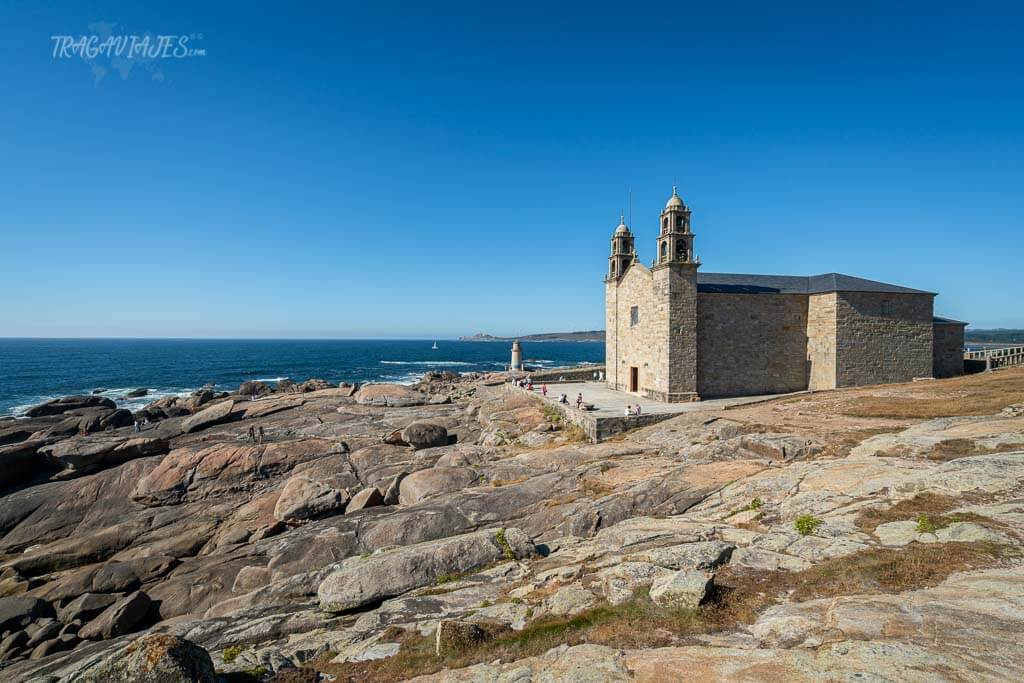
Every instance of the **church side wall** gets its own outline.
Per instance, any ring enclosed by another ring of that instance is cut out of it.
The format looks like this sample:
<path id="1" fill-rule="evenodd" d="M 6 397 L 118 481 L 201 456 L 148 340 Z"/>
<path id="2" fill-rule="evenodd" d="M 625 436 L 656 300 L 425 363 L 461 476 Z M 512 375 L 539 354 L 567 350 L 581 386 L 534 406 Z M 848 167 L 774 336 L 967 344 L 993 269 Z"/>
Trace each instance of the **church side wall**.
<path id="1" fill-rule="evenodd" d="M 931 377 L 933 360 L 933 297 L 928 294 L 915 294 L 840 292 L 837 297 L 837 339 L 836 348 L 837 370 L 837 387 L 844 387 L 910 381 L 919 377 Z"/>
<path id="2" fill-rule="evenodd" d="M 606 314 L 608 325 L 606 337 L 614 337 L 613 330 L 617 329 L 617 338 L 612 345 L 606 347 L 606 383 L 608 387 L 628 392 L 630 367 L 638 367 L 639 390 L 642 394 L 654 389 L 659 359 L 657 332 L 659 314 L 663 313 L 656 306 L 651 272 L 639 264 L 633 264 L 616 286 L 612 285 L 606 288 L 606 310 L 615 312 Z M 631 324 L 631 309 L 633 305 L 637 307 L 638 319 L 635 325 Z"/>
<path id="3" fill-rule="evenodd" d="M 807 331 L 807 359 L 809 364 L 808 381 L 808 388 L 812 390 L 836 389 L 836 320 L 837 294 L 833 292 L 809 295 L 808 300 Z"/>
<path id="4" fill-rule="evenodd" d="M 965 323 L 934 323 L 933 328 L 934 339 L 933 350 L 933 371 L 936 378 L 952 377 L 962 375 L 964 370 Z"/>
<path id="5" fill-rule="evenodd" d="M 697 360 L 697 381 L 701 397 L 750 395 L 799 391 L 807 388 L 808 380 L 808 297 L 804 295 L 707 293 L 698 293 Z"/>

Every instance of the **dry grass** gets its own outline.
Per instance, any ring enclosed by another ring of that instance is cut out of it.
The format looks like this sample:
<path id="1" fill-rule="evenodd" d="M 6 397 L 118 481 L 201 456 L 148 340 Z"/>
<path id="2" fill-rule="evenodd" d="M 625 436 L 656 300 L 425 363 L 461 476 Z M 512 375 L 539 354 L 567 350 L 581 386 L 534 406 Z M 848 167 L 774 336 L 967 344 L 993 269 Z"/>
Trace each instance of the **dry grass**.
<path id="1" fill-rule="evenodd" d="M 952 573 L 997 565 L 1012 552 L 1009 547 L 990 543 L 955 543 L 913 544 L 898 549 L 872 549 L 850 556 L 827 561 L 794 575 L 795 589 L 791 595 L 792 599 L 799 601 L 822 597 L 871 593 L 894 593 L 938 585 Z"/>
<path id="2" fill-rule="evenodd" d="M 843 408 L 843 414 L 856 417 L 907 419 L 929 419 L 938 417 L 991 415 L 998 412 L 1008 405 L 1024 401 L 1024 372 L 1016 368 L 988 374 L 976 375 L 933 383 L 922 383 L 921 391 L 907 391 L 905 395 L 859 396 L 849 405 Z"/>
<path id="3" fill-rule="evenodd" d="M 971 504 L 984 502 L 986 496 L 966 494 L 956 498 L 934 493 L 922 493 L 887 508 L 868 508 L 861 511 L 855 521 L 856 526 L 865 533 L 872 533 L 879 525 L 892 522 L 924 519 L 936 528 L 943 528 L 955 522 L 974 522 L 990 528 L 1005 528 L 1005 525 L 986 517 L 972 513 L 946 514 L 951 510 Z"/>
<path id="4" fill-rule="evenodd" d="M 833 434 L 826 441 L 824 448 L 818 453 L 808 459 L 844 458 L 848 456 L 851 450 L 867 439 L 881 434 L 892 433 L 894 429 L 887 427 L 877 427 L 859 429 Z"/>
<path id="5" fill-rule="evenodd" d="M 605 482 L 595 478 L 585 478 L 581 484 L 581 489 L 584 493 L 593 498 L 601 498 L 614 492 L 614 488 Z"/>
<path id="6" fill-rule="evenodd" d="M 602 604 L 573 617 L 536 619 L 520 632 L 497 626 L 486 626 L 486 640 L 440 658 L 434 652 L 434 638 L 393 629 L 384 640 L 403 644 L 399 653 L 389 659 L 332 665 L 330 652 L 315 663 L 319 670 L 334 675 L 338 681 L 385 682 L 498 660 L 506 662 L 539 655 L 557 645 L 589 643 L 619 648 L 653 648 L 695 642 L 696 635 L 733 630 L 754 621 L 763 610 L 788 595 L 797 601 L 848 594 L 891 593 L 937 585 L 953 572 L 996 565 L 1009 555 L 1009 547 L 982 543 L 953 543 L 945 544 L 913 544 L 901 549 L 874 549 L 823 563 L 802 572 L 757 572 L 724 568 L 716 574 L 715 585 L 705 604 L 694 610 L 661 609 L 641 590 L 627 603 L 617 606 Z"/>
<path id="7" fill-rule="evenodd" d="M 922 452 L 921 456 L 930 460 L 947 461 L 963 457 L 1013 451 L 1024 449 L 1024 444 L 1005 444 L 989 449 L 981 447 L 973 440 L 962 438 L 955 438 L 941 441 L 928 451 Z"/>
<path id="8" fill-rule="evenodd" d="M 856 526 L 863 532 L 872 533 L 879 525 L 887 523 L 915 519 L 922 515 L 937 517 L 948 511 L 964 504 L 965 500 L 933 493 L 921 493 L 910 499 L 901 501 L 887 508 L 866 508 L 859 513 L 855 521 Z"/>

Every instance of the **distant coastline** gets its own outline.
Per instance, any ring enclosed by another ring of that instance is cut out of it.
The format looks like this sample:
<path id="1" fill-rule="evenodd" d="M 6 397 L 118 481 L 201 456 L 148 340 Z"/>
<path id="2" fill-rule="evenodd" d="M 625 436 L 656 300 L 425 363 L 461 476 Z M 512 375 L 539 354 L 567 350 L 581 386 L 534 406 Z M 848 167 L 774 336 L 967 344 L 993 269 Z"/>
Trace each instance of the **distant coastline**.
<path id="1" fill-rule="evenodd" d="M 515 340 L 534 342 L 551 342 L 555 341 L 564 342 L 605 342 L 605 330 L 592 330 L 585 331 L 545 333 L 508 337 L 501 337 L 483 333 L 459 337 L 459 341 L 486 342 L 507 342 Z"/>
<path id="2" fill-rule="evenodd" d="M 1024 344 L 1024 330 L 1020 329 L 1009 329 L 999 328 L 997 329 L 970 329 L 966 330 L 965 337 L 966 342 L 971 343 L 1000 344 Z"/>

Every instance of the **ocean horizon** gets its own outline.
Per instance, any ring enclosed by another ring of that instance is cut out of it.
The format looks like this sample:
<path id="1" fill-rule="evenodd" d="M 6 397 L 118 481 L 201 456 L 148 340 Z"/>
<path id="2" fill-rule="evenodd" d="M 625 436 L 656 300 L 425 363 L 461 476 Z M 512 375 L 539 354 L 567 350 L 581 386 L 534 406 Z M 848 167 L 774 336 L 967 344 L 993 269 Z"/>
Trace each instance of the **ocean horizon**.
<path id="1" fill-rule="evenodd" d="M 96 393 L 116 400 L 119 406 L 134 410 L 162 397 L 172 395 L 184 396 L 209 383 L 219 390 L 235 390 L 243 381 L 256 380 L 272 383 L 286 379 L 298 381 L 317 377 L 331 382 L 389 382 L 412 385 L 427 371 L 483 372 L 504 370 L 510 359 L 510 343 L 502 341 L 462 341 L 442 338 L 362 339 L 89 338 L 0 337 L 0 416 L 20 415 L 31 406 L 60 396 Z M 522 343 L 524 361 L 536 368 L 549 368 L 604 361 L 604 342 L 536 341 Z M 122 398 L 127 392 L 146 388 L 147 395 L 136 398 Z"/>

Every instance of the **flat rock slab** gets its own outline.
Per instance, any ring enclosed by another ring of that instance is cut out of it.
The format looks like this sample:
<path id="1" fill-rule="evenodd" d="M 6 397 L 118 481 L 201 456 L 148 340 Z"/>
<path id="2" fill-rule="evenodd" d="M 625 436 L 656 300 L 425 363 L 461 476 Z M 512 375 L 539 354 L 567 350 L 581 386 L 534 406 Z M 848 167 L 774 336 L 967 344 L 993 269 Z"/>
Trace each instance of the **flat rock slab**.
<path id="1" fill-rule="evenodd" d="M 321 609 L 331 612 L 341 612 L 357 608 L 425 586 L 434 584 L 442 575 L 457 575 L 505 560 L 526 558 L 535 553 L 535 548 L 525 533 L 517 529 L 491 529 L 434 541 L 407 546 L 373 554 L 367 557 L 352 557 L 338 564 L 319 586 L 318 596 Z"/>

